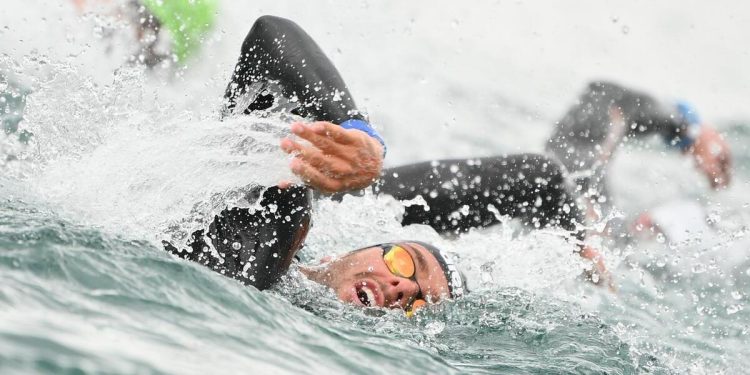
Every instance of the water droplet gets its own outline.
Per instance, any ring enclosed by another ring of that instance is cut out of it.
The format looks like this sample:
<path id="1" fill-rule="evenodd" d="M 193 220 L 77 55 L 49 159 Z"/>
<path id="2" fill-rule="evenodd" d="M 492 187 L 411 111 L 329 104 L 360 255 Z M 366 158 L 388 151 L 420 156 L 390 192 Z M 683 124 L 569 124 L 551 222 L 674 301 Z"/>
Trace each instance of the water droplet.
<path id="1" fill-rule="evenodd" d="M 736 313 L 741 310 L 741 306 L 737 305 L 730 305 L 732 306 L 728 306 L 726 310 L 728 315 L 731 315 Z"/>
<path id="2" fill-rule="evenodd" d="M 242 246 L 239 242 L 233 242 L 232 244 L 232 248 L 235 250 L 239 250 L 243 247 Z"/>
<path id="3" fill-rule="evenodd" d="M 494 267 L 495 262 L 491 261 L 481 265 L 480 270 L 480 275 L 481 281 L 483 285 L 492 284 L 493 280 L 492 274 Z"/>
<path id="4" fill-rule="evenodd" d="M 425 333 L 429 335 L 436 335 L 442 332 L 445 328 L 445 323 L 441 321 L 434 320 L 426 324 L 425 329 Z"/>
<path id="5" fill-rule="evenodd" d="M 706 269 L 705 265 L 699 263 L 699 264 L 694 265 L 692 268 L 692 272 L 695 274 L 700 274 L 705 272 L 706 270 Z"/>
<path id="6" fill-rule="evenodd" d="M 721 217 L 718 212 L 712 212 L 708 214 L 706 218 L 706 222 L 710 225 L 714 225 L 718 224 L 721 220 Z"/>
<path id="7" fill-rule="evenodd" d="M 598 284 L 598 283 L 600 279 L 600 275 L 596 272 L 591 275 L 591 280 L 594 284 Z"/>
<path id="8" fill-rule="evenodd" d="M 629 28 L 627 25 L 623 25 L 621 29 L 622 33 L 625 35 L 629 34 L 630 29 Z"/>
<path id="9" fill-rule="evenodd" d="M 742 297 L 742 293 L 741 293 L 738 291 L 733 291 L 731 294 L 732 298 L 734 298 L 736 300 L 740 300 Z"/>

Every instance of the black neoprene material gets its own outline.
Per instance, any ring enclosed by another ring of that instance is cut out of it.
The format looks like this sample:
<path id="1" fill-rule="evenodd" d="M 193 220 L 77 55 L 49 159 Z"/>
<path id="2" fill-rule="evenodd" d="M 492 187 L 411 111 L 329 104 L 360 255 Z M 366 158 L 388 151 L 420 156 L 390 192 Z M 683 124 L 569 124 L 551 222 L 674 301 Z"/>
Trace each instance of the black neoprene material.
<path id="1" fill-rule="evenodd" d="M 627 138 L 657 134 L 668 140 L 677 139 L 686 132 L 688 124 L 674 106 L 664 105 L 647 94 L 610 82 L 592 82 L 560 121 L 556 123 L 554 132 L 547 143 L 547 151 L 563 164 L 569 172 L 589 171 L 588 177 L 579 178 L 577 182 L 585 192 L 590 188 L 602 195 L 606 196 L 605 175 L 608 156 L 602 154 L 602 150 L 609 148 L 606 144 L 612 141 L 612 153 Z M 625 128 L 619 132 L 613 131 L 616 121 L 611 116 L 612 108 L 621 111 Z"/>
<path id="2" fill-rule="evenodd" d="M 430 208 L 414 204 L 406 209 L 403 224 L 421 223 L 430 225 L 440 232 L 460 232 L 497 223 L 499 215 L 510 215 L 533 227 L 557 225 L 574 232 L 580 213 L 565 183 L 561 169 L 555 162 L 539 155 L 524 154 L 498 157 L 420 163 L 387 169 L 375 190 L 407 201 L 421 195 Z M 251 87 L 274 81 L 282 88 L 282 95 L 288 99 L 297 98 L 296 113 L 317 120 L 338 123 L 353 118 L 362 119 L 340 75 L 312 39 L 293 22 L 276 17 L 265 16 L 258 19 L 243 43 L 241 55 L 226 92 L 227 110 L 243 113 L 272 108 L 277 92 L 262 93 L 245 102 L 238 99 L 251 91 Z M 194 232 L 186 248 L 180 249 L 164 241 L 165 249 L 178 256 L 203 264 L 216 271 L 262 290 L 268 288 L 285 272 L 304 240 L 310 225 L 310 190 L 302 187 L 286 189 L 260 187 L 249 193 L 248 201 L 255 201 L 261 194 L 260 209 L 228 208 L 215 217 L 208 229 Z M 236 107 L 242 102 L 248 106 L 244 109 Z"/>
<path id="3" fill-rule="evenodd" d="M 287 189 L 259 187 L 249 193 L 248 201 L 255 202 L 260 196 L 260 209 L 238 208 L 227 208 L 214 218 L 208 229 L 194 232 L 186 248 L 180 249 L 164 241 L 165 250 L 180 257 L 200 263 L 220 273 L 262 290 L 268 288 L 284 274 L 302 245 L 310 227 L 311 191 L 305 187 L 294 187 Z M 292 112 L 318 121 L 339 123 L 349 119 L 365 119 L 356 110 L 354 102 L 337 70 L 308 34 L 293 22 L 279 17 L 263 16 L 256 21 L 243 43 L 240 57 L 226 91 L 227 109 L 236 113 L 240 97 L 248 92 L 253 84 L 264 86 L 273 81 L 282 88 L 282 93 L 270 92 L 249 98 L 248 106 L 238 112 L 244 113 L 271 108 L 279 93 L 288 99 L 296 99 L 298 105 Z"/>
<path id="4" fill-rule="evenodd" d="M 429 225 L 440 233 L 458 233 L 474 228 L 488 226 L 499 222 L 498 216 L 505 215 L 519 219 L 525 224 L 534 228 L 558 226 L 571 231 L 577 231 L 577 224 L 581 222 L 581 214 L 570 186 L 566 182 L 561 168 L 558 163 L 544 156 L 535 154 L 519 154 L 484 158 L 431 161 L 386 169 L 376 187 L 376 192 L 391 195 L 399 200 L 411 200 L 420 195 L 427 205 L 415 204 L 406 207 L 402 223 L 406 225 L 416 223 Z M 576 232 L 581 237 L 583 232 Z"/>
<path id="5" fill-rule="evenodd" d="M 266 189 L 259 187 L 249 193 L 248 201 L 256 201 L 261 194 L 260 209 L 240 208 L 236 207 L 224 210 L 215 217 L 207 230 L 199 230 L 193 233 L 186 249 L 178 249 L 169 242 L 163 241 L 166 250 L 179 257 L 200 263 L 219 273 L 236 279 L 247 285 L 251 285 L 261 290 L 267 289 L 285 273 L 304 241 L 310 226 L 310 194 L 307 188 L 295 187 L 284 189 L 273 187 Z"/>
<path id="6" fill-rule="evenodd" d="M 242 96 L 252 91 L 251 86 L 256 83 L 264 84 L 272 80 L 280 85 L 284 97 L 298 101 L 298 106 L 291 112 L 320 121 L 328 121 L 338 124 L 349 119 L 366 119 L 357 109 L 353 98 L 336 68 L 311 37 L 295 23 L 289 20 L 272 16 L 261 16 L 255 23 L 243 43 L 240 57 L 225 94 L 227 101 L 227 109 L 235 113 L 241 110 L 245 113 L 270 108 L 274 102 L 274 93 L 259 94 L 246 109 L 235 108 L 239 103 Z"/>

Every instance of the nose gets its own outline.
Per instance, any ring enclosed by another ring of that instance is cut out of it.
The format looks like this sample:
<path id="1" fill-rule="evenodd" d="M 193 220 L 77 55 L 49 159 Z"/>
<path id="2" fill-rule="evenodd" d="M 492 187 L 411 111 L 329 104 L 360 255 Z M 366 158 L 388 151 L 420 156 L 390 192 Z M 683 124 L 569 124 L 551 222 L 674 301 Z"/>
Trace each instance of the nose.
<path id="1" fill-rule="evenodd" d="M 385 305 L 388 307 L 399 307 L 404 308 L 407 303 L 408 302 L 419 293 L 419 286 L 416 282 L 409 279 L 403 278 L 393 275 L 388 279 L 384 289 Z"/>

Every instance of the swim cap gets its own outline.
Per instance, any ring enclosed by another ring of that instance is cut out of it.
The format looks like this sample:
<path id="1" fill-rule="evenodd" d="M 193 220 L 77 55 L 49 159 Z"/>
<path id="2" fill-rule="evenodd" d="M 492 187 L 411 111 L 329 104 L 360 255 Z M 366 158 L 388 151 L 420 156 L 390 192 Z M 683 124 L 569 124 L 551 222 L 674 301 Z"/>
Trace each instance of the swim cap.
<path id="1" fill-rule="evenodd" d="M 456 266 L 452 258 L 438 248 L 430 244 L 419 241 L 408 241 L 419 244 L 429 251 L 435 258 L 443 271 L 448 282 L 449 290 L 451 298 L 455 298 L 462 297 L 467 291 L 464 278 L 463 276 Z"/>

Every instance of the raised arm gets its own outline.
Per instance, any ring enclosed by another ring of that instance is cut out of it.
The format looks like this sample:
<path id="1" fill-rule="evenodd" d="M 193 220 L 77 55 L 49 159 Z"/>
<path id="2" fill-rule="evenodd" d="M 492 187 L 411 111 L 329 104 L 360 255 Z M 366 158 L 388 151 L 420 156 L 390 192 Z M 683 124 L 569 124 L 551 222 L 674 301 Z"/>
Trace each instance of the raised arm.
<path id="1" fill-rule="evenodd" d="M 546 147 L 571 171 L 575 171 L 596 168 L 609 159 L 624 138 L 637 137 L 656 134 L 661 136 L 667 144 L 693 156 L 700 171 L 706 175 L 714 188 L 724 186 L 728 183 L 730 175 L 730 158 L 728 146 L 712 127 L 703 123 L 693 108 L 684 102 L 676 103 L 663 103 L 644 93 L 609 82 L 592 82 L 575 104 L 557 124 L 555 130 Z"/>
<path id="2" fill-rule="evenodd" d="M 597 143 L 603 143 L 617 125 L 620 119 L 625 126 L 619 133 L 618 142 L 624 135 L 635 136 L 653 134 L 659 134 L 666 138 L 677 138 L 687 130 L 688 123 L 678 111 L 676 107 L 664 105 L 648 95 L 610 82 L 592 82 L 565 115 L 558 123 L 554 134 L 550 141 L 550 145 Z"/>
<path id="3" fill-rule="evenodd" d="M 310 36 L 292 21 L 274 16 L 263 16 L 256 21 L 243 43 L 240 57 L 225 93 L 226 103 L 224 114 L 248 113 L 259 110 L 279 110 L 279 95 L 285 98 L 291 113 L 315 120 L 312 124 L 302 123 L 292 124 L 291 132 L 310 143 L 306 145 L 289 138 L 282 139 L 281 147 L 285 152 L 295 155 L 289 166 L 306 184 L 325 193 L 339 192 L 363 188 L 370 185 L 379 175 L 382 168 L 385 146 L 383 139 L 370 125 L 365 117 L 357 108 L 353 98 L 336 68 Z"/>
<path id="4" fill-rule="evenodd" d="M 280 85 L 284 97 L 298 101 L 298 105 L 291 112 L 318 121 L 327 121 L 339 124 L 352 119 L 367 120 L 358 110 L 355 103 L 337 69 L 311 37 L 295 23 L 283 18 L 272 16 L 262 16 L 256 20 L 242 45 L 240 56 L 225 94 L 228 111 L 249 113 L 254 110 L 268 109 L 273 105 L 274 93 L 260 93 L 274 83 Z"/>

